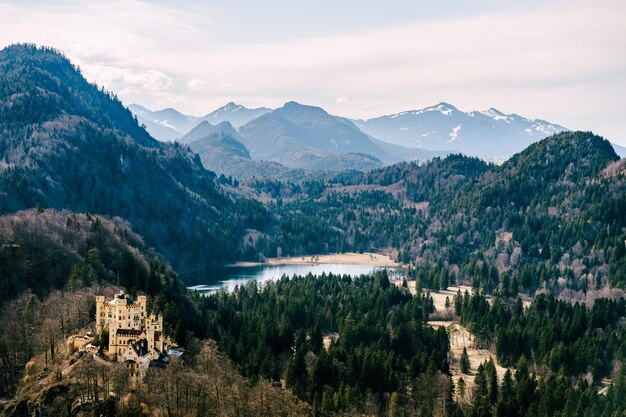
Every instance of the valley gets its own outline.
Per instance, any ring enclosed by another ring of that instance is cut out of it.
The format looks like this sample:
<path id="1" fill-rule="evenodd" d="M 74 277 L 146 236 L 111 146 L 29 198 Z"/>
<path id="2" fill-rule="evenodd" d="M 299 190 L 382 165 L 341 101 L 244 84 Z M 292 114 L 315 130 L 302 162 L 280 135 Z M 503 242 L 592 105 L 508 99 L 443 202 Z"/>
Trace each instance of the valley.
<path id="1" fill-rule="evenodd" d="M 125 107 L 116 95 L 89 83 L 67 57 L 53 49 L 20 43 L 0 50 L 0 310 L 0 393 L 3 415 L 167 415 L 454 416 L 524 416 L 617 415 L 624 411 L 626 342 L 626 163 L 607 139 L 594 134 L 494 110 L 465 113 L 446 103 L 377 119 L 351 120 L 291 101 L 278 108 L 247 108 L 232 103 L 203 117 L 191 118 L 170 108 L 156 113 L 139 106 Z M 129 386 L 129 370 L 94 355 L 75 357 L 66 344 L 68 336 L 91 331 L 100 350 L 110 336 L 96 328 L 96 295 L 121 292 L 162 317 L 159 333 L 187 355 L 182 363 L 165 352 L 152 352 L 169 365 L 151 363 L 140 386 Z M 392 135 L 413 119 L 412 135 L 450 118 L 445 131 L 424 148 L 412 147 L 414 137 Z M 493 138 L 478 129 L 486 122 L 493 126 Z M 438 148 L 450 139 L 458 148 Z M 479 157 L 458 153 L 474 149 Z M 504 156 L 497 164 L 484 160 Z"/>

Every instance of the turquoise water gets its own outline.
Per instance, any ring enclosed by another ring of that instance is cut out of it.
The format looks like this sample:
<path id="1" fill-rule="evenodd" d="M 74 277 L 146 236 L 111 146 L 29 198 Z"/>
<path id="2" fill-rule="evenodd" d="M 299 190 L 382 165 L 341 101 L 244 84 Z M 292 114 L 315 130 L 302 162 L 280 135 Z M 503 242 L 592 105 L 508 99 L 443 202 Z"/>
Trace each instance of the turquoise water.
<path id="1" fill-rule="evenodd" d="M 211 293 L 223 289 L 227 291 L 233 291 L 236 286 L 241 286 L 251 280 L 256 280 L 260 286 L 269 281 L 273 281 L 278 280 L 281 276 L 286 275 L 290 277 L 294 275 L 306 275 L 309 273 L 316 275 L 327 273 L 356 276 L 367 274 L 377 270 L 385 269 L 385 267 L 366 265 L 326 264 L 300 264 L 296 265 L 281 265 L 269 266 L 269 265 L 245 267 L 228 267 L 212 273 L 206 279 L 207 284 L 199 284 L 187 288 L 203 293 Z M 400 272 L 395 268 L 387 268 L 391 275 Z"/>

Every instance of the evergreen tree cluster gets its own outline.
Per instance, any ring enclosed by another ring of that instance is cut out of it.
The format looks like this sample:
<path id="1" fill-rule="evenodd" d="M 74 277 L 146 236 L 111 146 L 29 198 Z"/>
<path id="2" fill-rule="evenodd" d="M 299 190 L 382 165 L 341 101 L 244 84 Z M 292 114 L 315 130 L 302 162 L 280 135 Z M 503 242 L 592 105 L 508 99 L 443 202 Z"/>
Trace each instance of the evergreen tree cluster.
<path id="1" fill-rule="evenodd" d="M 494 341 L 495 349 L 499 362 L 505 366 L 513 366 L 522 358 L 527 358 L 539 367 L 543 373 L 580 378 L 590 373 L 595 383 L 599 383 L 602 378 L 612 376 L 618 363 L 626 360 L 626 330 L 623 325 L 626 315 L 626 301 L 622 298 L 618 300 L 597 299 L 591 308 L 579 303 L 572 304 L 544 294 L 538 295 L 529 308 L 525 309 L 520 299 L 508 304 L 501 297 L 495 296 L 491 306 L 483 293 L 475 292 L 471 295 L 467 292 L 462 295 L 458 292 L 453 303 L 459 307 L 461 320 L 480 341 L 487 346 Z"/>
<path id="2" fill-rule="evenodd" d="M 448 370 L 447 357 L 449 349 L 448 335 L 443 328 L 435 330 L 425 323 L 433 305 L 424 296 L 413 297 L 409 291 L 390 285 L 386 270 L 352 280 L 349 276 L 327 275 L 283 278 L 260 289 L 254 283 L 239 288 L 233 293 L 219 292 L 196 300 L 208 336 L 218 341 L 221 350 L 237 363 L 244 376 L 257 376 L 277 380 L 283 378 L 296 395 L 312 404 L 315 410 L 340 413 L 363 407 L 368 398 L 374 398 L 381 410 L 389 408 L 392 394 L 409 400 L 412 391 L 430 384 L 440 385 Z M 324 348 L 323 334 L 331 335 L 334 339 Z M 423 394 L 413 393 L 414 401 Z"/>

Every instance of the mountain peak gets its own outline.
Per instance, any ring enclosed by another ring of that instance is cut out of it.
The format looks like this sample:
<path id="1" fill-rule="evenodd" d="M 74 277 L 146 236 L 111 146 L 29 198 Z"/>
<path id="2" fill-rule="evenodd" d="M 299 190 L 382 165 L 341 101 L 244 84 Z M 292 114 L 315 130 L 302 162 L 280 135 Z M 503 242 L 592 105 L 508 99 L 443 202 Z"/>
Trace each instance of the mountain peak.
<path id="1" fill-rule="evenodd" d="M 423 110 L 426 111 L 438 111 L 444 115 L 446 116 L 450 116 L 453 112 L 458 112 L 459 110 L 454 106 L 448 103 L 444 102 L 441 102 L 436 105 L 427 108 Z"/>
<path id="2" fill-rule="evenodd" d="M 297 108 L 301 108 L 310 107 L 312 106 L 305 105 L 292 100 L 287 102 L 282 106 L 282 109 Z"/>
<path id="3" fill-rule="evenodd" d="M 128 106 L 128 108 L 132 111 L 139 110 L 143 111 L 147 111 L 148 109 L 145 107 L 141 105 L 136 103 L 133 103 Z"/>
<path id="4" fill-rule="evenodd" d="M 329 115 L 325 110 L 320 107 L 302 104 L 295 101 L 289 101 L 280 108 L 275 111 L 280 114 L 315 114 L 327 116 Z"/>
<path id="5" fill-rule="evenodd" d="M 576 131 L 572 132 L 568 131 L 555 134 L 529 146 L 521 152 L 515 155 L 503 164 L 501 169 L 513 176 L 522 171 L 531 172 L 540 168 L 549 166 L 550 170 L 544 174 L 556 178 L 563 177 L 575 182 L 582 178 L 595 175 L 611 163 L 620 159 L 609 141 L 590 132 Z"/>
<path id="6" fill-rule="evenodd" d="M 477 112 L 495 121 L 503 121 L 507 123 L 511 123 L 513 119 L 513 115 L 508 115 L 492 107 L 487 110 Z M 475 115 L 475 112 L 470 113 Z M 519 117 L 521 116 L 516 116 Z"/>
<path id="7" fill-rule="evenodd" d="M 218 110 L 229 111 L 236 111 L 240 109 L 246 109 L 245 107 L 236 103 L 231 101 L 232 102 L 229 102 Z"/>
<path id="8" fill-rule="evenodd" d="M 460 111 L 454 106 L 445 102 L 441 102 L 437 104 L 418 110 L 413 110 L 401 112 L 388 117 L 392 118 L 396 118 L 402 116 L 407 117 L 416 116 L 427 113 L 432 112 L 438 112 L 445 116 L 450 116 L 455 113 Z"/>
<path id="9" fill-rule="evenodd" d="M 178 141 L 183 144 L 188 144 L 211 135 L 229 135 L 235 138 L 239 136 L 229 121 L 223 121 L 215 125 L 212 124 L 206 120 L 202 120 L 201 122 L 185 135 L 181 137 Z"/>
<path id="10" fill-rule="evenodd" d="M 234 130 L 233 126 L 232 125 L 229 121 L 226 120 L 219 123 L 214 127 L 219 128 L 222 130 L 226 130 L 226 129 L 230 130 Z M 207 121 L 202 121 L 205 122 Z"/>
<path id="11" fill-rule="evenodd" d="M 321 121 L 329 121 L 333 116 L 329 115 L 324 109 L 314 106 L 306 105 L 293 101 L 289 101 L 280 108 L 275 110 L 271 114 L 275 115 L 294 122 L 314 123 L 318 123 Z"/>
<path id="12" fill-rule="evenodd" d="M 502 112 L 493 107 L 492 107 L 487 110 L 483 112 L 486 114 L 502 116 L 504 116 L 506 115 Z"/>
<path id="13" fill-rule="evenodd" d="M 443 102 L 440 102 L 436 105 L 431 107 L 440 108 L 448 108 L 454 110 L 458 110 L 454 105 L 441 101 Z"/>
<path id="14" fill-rule="evenodd" d="M 248 108 L 232 101 L 219 108 L 201 118 L 201 120 L 208 120 L 214 125 L 227 120 L 233 127 L 238 128 L 252 120 L 257 118 L 271 111 L 271 109 L 262 107 L 260 108 Z"/>

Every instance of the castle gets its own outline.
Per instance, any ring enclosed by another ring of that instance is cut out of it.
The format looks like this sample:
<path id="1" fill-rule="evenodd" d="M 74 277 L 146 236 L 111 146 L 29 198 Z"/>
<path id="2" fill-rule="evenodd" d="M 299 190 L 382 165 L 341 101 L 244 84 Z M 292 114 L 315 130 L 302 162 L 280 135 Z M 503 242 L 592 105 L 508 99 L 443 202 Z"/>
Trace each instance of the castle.
<path id="1" fill-rule="evenodd" d="M 153 314 L 147 315 L 147 297 L 143 295 L 138 296 L 136 300 L 132 299 L 122 291 L 112 299 L 107 301 L 104 296 L 96 296 L 96 328 L 98 332 L 108 328 L 109 335 L 108 352 L 110 357 L 116 358 L 118 362 L 125 363 L 130 370 L 132 377 L 143 377 L 149 366 L 151 361 L 157 360 L 165 353 L 166 341 L 163 334 L 163 319 L 161 315 L 157 316 Z"/>

